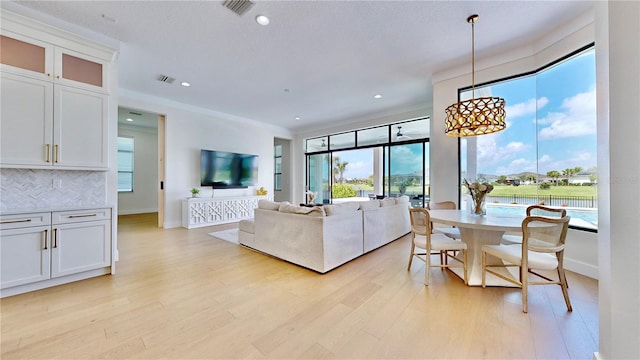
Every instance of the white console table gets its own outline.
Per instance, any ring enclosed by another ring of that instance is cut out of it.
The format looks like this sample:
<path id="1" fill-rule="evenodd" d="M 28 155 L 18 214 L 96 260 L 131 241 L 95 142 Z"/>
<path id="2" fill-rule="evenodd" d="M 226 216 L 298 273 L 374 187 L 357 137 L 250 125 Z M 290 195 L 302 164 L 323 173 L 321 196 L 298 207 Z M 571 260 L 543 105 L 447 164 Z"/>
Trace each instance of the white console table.
<path id="1" fill-rule="evenodd" d="M 190 198 L 182 200 L 182 226 L 189 229 L 226 223 L 240 221 L 240 220 L 253 217 L 253 211 L 258 205 L 259 199 L 269 199 L 269 196 L 239 196 L 235 197 Z"/>

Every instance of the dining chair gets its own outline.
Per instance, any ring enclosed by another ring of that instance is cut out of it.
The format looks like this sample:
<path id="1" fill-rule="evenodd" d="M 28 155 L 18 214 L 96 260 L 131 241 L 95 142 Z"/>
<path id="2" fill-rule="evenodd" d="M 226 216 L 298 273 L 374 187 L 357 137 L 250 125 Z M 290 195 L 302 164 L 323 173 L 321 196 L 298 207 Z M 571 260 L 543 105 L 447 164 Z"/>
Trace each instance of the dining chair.
<path id="1" fill-rule="evenodd" d="M 427 287 L 429 283 L 429 275 L 431 267 L 447 268 L 458 267 L 463 268 L 463 281 L 467 285 L 467 247 L 466 243 L 452 239 L 442 234 L 432 233 L 430 217 L 428 210 L 421 208 L 409 208 L 411 228 L 411 251 L 407 270 L 410 270 L 414 256 L 426 263 L 425 270 L 425 279 L 424 283 Z M 439 254 L 457 262 L 453 263 L 441 262 L 440 265 L 432 264 L 430 260 L 431 255 Z M 462 255 L 461 259 L 448 252 L 451 251 L 460 251 Z"/>
<path id="2" fill-rule="evenodd" d="M 565 242 L 570 216 L 565 216 L 561 218 L 555 218 L 536 216 L 527 216 L 522 223 L 522 244 L 504 245 L 482 245 L 482 286 L 485 287 L 486 275 L 488 273 L 501 278 L 522 288 L 522 298 L 523 312 L 528 313 L 528 286 L 533 285 L 560 285 L 568 311 L 572 311 L 563 264 Z M 498 268 L 506 268 L 509 267 L 519 267 L 519 275 L 518 279 L 499 271 Z M 540 271 L 550 271 L 555 270 L 557 274 L 557 280 L 551 278 L 540 273 Z M 500 259 L 501 263 L 487 263 L 487 256 Z"/>
<path id="3" fill-rule="evenodd" d="M 451 201 L 444 201 L 438 202 L 430 201 L 427 205 L 428 210 L 456 210 L 457 206 L 455 202 Z M 441 233 L 451 238 L 456 239 L 461 239 L 461 237 L 459 229 L 454 227 L 433 227 L 432 223 L 432 231 L 434 232 Z"/>
<path id="4" fill-rule="evenodd" d="M 566 216 L 566 210 L 564 209 L 546 207 L 541 205 L 532 205 L 527 207 L 526 212 L 526 216 L 540 216 L 557 218 L 561 218 Z M 518 244 L 522 244 L 522 234 L 514 235 L 510 234 L 506 234 L 502 236 L 501 243 L 507 245 Z"/>

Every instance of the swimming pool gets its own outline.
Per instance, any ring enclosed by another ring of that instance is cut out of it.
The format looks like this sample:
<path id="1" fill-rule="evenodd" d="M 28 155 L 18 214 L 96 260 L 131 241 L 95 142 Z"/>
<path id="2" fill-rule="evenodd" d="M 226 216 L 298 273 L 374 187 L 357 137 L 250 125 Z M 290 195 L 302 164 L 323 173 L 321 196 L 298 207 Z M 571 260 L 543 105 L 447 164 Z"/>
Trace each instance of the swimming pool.
<path id="1" fill-rule="evenodd" d="M 571 216 L 570 225 L 584 228 L 597 230 L 598 218 L 598 214 L 597 209 L 589 208 L 576 208 L 566 207 L 567 215 Z M 528 205 L 506 204 L 498 204 L 490 203 L 486 206 L 488 214 L 510 214 L 525 215 Z M 462 209 L 466 208 L 466 203 L 463 203 Z"/>

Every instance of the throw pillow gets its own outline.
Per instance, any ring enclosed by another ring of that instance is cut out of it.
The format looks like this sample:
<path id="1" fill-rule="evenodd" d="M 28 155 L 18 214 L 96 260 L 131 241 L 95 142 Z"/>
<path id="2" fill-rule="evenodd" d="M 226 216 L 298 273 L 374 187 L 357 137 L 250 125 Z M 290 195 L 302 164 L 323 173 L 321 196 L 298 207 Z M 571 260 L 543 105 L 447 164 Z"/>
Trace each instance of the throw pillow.
<path id="1" fill-rule="evenodd" d="M 372 209 L 376 209 L 380 207 L 380 201 L 376 200 L 368 200 L 370 201 L 365 201 L 359 202 L 360 209 L 363 210 Z"/>
<path id="2" fill-rule="evenodd" d="M 326 214 L 328 216 L 345 213 L 349 212 L 353 212 L 359 210 L 359 206 L 360 206 L 358 202 L 347 202 L 343 203 L 330 205 L 324 205 L 323 207 Z"/>
<path id="3" fill-rule="evenodd" d="M 321 216 L 319 217 L 325 216 L 324 208 L 319 206 L 309 207 L 304 207 L 281 203 L 279 207 L 279 211 L 285 213 L 301 214 L 305 215 L 316 216 Z"/>
<path id="4" fill-rule="evenodd" d="M 409 197 L 410 196 L 405 195 L 395 198 L 395 202 L 396 204 L 409 203 L 410 200 Z"/>
<path id="5" fill-rule="evenodd" d="M 380 206 L 383 207 L 392 206 L 396 204 L 395 199 L 393 198 L 385 198 L 387 199 L 380 200 Z"/>
<path id="6" fill-rule="evenodd" d="M 268 200 L 262 199 L 261 198 L 258 202 L 258 208 L 260 209 L 271 210 L 275 210 L 277 211 L 279 209 L 280 203 Z"/>

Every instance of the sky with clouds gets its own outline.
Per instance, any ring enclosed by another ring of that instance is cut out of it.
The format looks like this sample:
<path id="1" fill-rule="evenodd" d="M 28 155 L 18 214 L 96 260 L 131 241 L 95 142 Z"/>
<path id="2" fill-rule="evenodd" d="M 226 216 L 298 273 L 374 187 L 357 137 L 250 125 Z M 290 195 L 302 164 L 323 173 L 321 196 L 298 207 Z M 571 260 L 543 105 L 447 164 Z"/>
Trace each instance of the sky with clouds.
<path id="1" fill-rule="evenodd" d="M 596 167 L 596 120 L 595 53 L 592 49 L 534 75 L 492 85 L 490 90 L 493 95 L 506 98 L 507 128 L 502 132 L 477 137 L 478 173 L 498 176 L 516 174 L 523 172 L 535 172 L 543 175 L 552 170 L 560 171 L 569 168 L 580 167 L 584 170 Z M 349 163 L 344 174 L 344 178 L 366 178 L 373 173 L 373 149 L 368 149 L 336 153 L 341 160 Z M 408 174 L 421 170 L 421 164 L 415 160 L 421 158 L 422 144 L 415 144 L 404 146 L 394 147 L 394 162 L 393 174 Z"/>
<path id="2" fill-rule="evenodd" d="M 493 175 L 507 175 L 525 172 L 535 172 L 543 175 L 552 170 L 561 172 L 565 169 L 579 167 L 586 170 L 597 166 L 596 157 L 596 103 L 595 80 L 595 52 L 591 50 L 534 75 L 491 86 L 491 90 L 494 96 L 504 97 L 506 102 L 507 128 L 499 133 L 477 137 L 478 173 Z"/>

